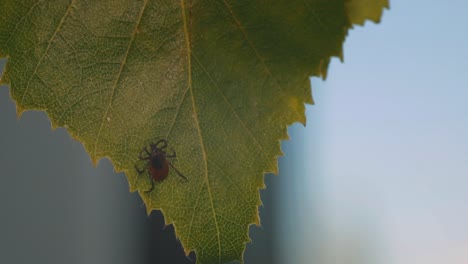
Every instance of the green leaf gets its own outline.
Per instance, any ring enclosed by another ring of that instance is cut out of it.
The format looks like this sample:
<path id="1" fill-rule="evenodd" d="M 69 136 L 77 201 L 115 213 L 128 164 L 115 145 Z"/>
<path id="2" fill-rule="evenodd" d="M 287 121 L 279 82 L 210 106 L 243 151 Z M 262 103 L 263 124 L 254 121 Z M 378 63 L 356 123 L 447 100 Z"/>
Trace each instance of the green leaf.
<path id="1" fill-rule="evenodd" d="M 388 0 L 349 0 L 345 2 L 346 8 L 350 21 L 355 24 L 363 25 L 366 19 L 368 19 L 378 23 L 382 17 L 383 7 L 389 8 L 389 4 Z"/>
<path id="2" fill-rule="evenodd" d="M 186 251 L 196 250 L 198 263 L 223 263 L 234 260 L 242 260 L 250 224 L 259 224 L 258 207 L 260 203 L 259 188 L 264 188 L 263 177 L 266 172 L 277 173 L 277 156 L 281 155 L 280 141 L 287 138 L 287 126 L 295 122 L 305 123 L 304 103 L 312 103 L 309 76 L 324 76 L 331 56 L 342 56 L 342 44 L 352 21 L 359 24 L 366 18 L 379 19 L 386 1 L 375 1 L 370 9 L 362 5 L 366 0 L 254 1 L 236 1 L 232 0 L 194 1 L 107 0 L 99 1 L 58 0 L 1 0 L 0 5 L 0 56 L 9 56 L 2 82 L 11 86 L 11 95 L 16 102 L 18 115 L 28 109 L 45 110 L 50 117 L 53 127 L 65 126 L 73 137 L 81 141 L 95 164 L 101 157 L 110 157 L 117 171 L 125 171 L 132 191 L 139 190 L 149 211 L 159 209 L 164 213 L 167 224 L 172 224 Z M 172 171 L 166 180 L 155 184 L 154 192 L 144 193 L 152 186 L 148 177 L 139 177 L 134 167 L 143 148 L 158 138 L 166 138 L 177 153 L 176 167 L 189 179 L 186 183 Z"/>

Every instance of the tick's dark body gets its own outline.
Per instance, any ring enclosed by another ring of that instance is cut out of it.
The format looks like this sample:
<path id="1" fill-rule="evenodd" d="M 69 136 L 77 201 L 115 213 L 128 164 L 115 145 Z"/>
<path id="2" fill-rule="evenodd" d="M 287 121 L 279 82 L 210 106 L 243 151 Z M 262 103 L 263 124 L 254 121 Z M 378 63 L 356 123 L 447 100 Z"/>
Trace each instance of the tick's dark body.
<path id="1" fill-rule="evenodd" d="M 168 162 L 163 154 L 159 153 L 155 155 L 151 156 L 150 161 L 151 165 L 149 168 L 149 172 L 153 180 L 159 182 L 164 180 L 167 176 L 169 172 L 169 167 Z"/>
<path id="2" fill-rule="evenodd" d="M 147 171 L 151 181 L 152 186 L 147 192 L 153 191 L 154 185 L 154 181 L 159 182 L 163 181 L 168 176 L 169 172 L 169 166 L 174 169 L 179 176 L 186 180 L 188 179 L 180 173 L 168 159 L 169 158 L 175 158 L 176 154 L 174 150 L 171 149 L 171 153 L 169 155 L 166 150 L 168 144 L 166 139 L 162 139 L 154 143 L 150 144 L 149 149 L 146 147 L 140 152 L 139 156 L 139 160 L 144 162 L 144 168 L 141 169 L 136 166 L 135 167 L 139 175 Z"/>

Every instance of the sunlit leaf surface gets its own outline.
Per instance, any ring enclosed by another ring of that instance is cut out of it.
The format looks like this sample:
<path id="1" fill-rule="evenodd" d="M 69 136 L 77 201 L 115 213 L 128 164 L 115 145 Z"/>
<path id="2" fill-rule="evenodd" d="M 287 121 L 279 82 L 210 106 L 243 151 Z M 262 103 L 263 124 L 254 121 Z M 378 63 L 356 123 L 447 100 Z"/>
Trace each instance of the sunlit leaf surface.
<path id="1" fill-rule="evenodd" d="M 259 188 L 263 187 L 264 172 L 277 172 L 277 156 L 281 155 L 280 140 L 287 138 L 286 127 L 295 122 L 305 123 L 304 103 L 312 103 L 309 76 L 324 76 L 331 56 L 341 57 L 343 41 L 352 23 L 361 23 L 367 18 L 378 21 L 386 1 L 349 0 L 269 1 L 200 0 L 196 1 L 110 0 L 95 1 L 75 0 L 0 0 L 0 55 L 9 57 L 2 83 L 10 85 L 19 114 L 28 109 L 46 110 L 54 126 L 65 126 L 72 136 L 82 142 L 94 162 L 109 156 L 117 170 L 126 172 L 131 190 L 139 190 L 149 210 L 162 209 L 167 223 L 172 223 L 187 253 L 195 249 L 198 263 L 223 263 L 234 260 L 242 260 L 250 224 L 258 224 Z M 172 163 L 189 179 L 185 182 L 172 171 L 164 182 L 157 183 L 152 193 L 144 193 L 152 186 L 148 176 L 139 177 L 134 167 L 140 151 L 150 143 L 162 138 L 168 139 L 178 158 Z"/>

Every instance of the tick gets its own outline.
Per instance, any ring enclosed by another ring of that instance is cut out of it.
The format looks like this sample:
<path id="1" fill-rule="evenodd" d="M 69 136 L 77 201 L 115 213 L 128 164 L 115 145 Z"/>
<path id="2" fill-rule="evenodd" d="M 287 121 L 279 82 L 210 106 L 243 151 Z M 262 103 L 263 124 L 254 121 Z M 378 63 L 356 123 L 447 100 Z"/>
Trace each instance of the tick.
<path id="1" fill-rule="evenodd" d="M 155 143 L 151 143 L 148 147 L 144 147 L 142 151 L 139 154 L 139 161 L 144 161 L 144 166 L 140 169 L 135 164 L 135 168 L 140 176 L 147 171 L 151 182 L 151 188 L 147 192 L 151 192 L 154 187 L 154 182 L 161 182 L 166 179 L 169 173 L 169 167 L 171 167 L 179 176 L 185 180 L 187 180 L 187 178 L 179 172 L 169 159 L 177 157 L 175 152 L 172 148 L 170 153 L 167 152 L 168 145 L 168 141 L 165 139 L 161 139 Z"/>

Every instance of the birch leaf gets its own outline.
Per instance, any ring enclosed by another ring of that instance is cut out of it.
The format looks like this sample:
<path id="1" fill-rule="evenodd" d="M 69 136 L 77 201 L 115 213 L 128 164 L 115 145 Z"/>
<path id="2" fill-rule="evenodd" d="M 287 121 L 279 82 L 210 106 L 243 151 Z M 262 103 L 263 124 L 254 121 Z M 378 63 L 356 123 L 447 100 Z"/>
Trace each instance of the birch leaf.
<path id="1" fill-rule="evenodd" d="M 249 224 L 259 224 L 258 207 L 261 203 L 258 190 L 264 187 L 264 173 L 277 171 L 277 157 L 281 155 L 280 140 L 287 139 L 287 126 L 295 122 L 305 123 L 305 103 L 313 103 L 309 79 L 311 75 L 325 77 L 328 64 L 332 56 L 342 57 L 342 44 L 353 23 L 361 23 L 367 18 L 378 21 L 386 1 L 376 1 L 369 9 L 366 0 L 246 1 L 224 0 L 107 0 L 97 1 L 75 0 L 1 0 L 0 5 L 0 57 L 9 57 L 2 83 L 10 85 L 12 98 L 16 101 L 18 115 L 29 109 L 46 111 L 54 127 L 65 126 L 72 136 L 82 142 L 94 163 L 103 157 L 109 157 L 117 171 L 123 171 L 127 175 L 131 191 L 139 191 L 149 212 L 156 209 L 163 211 L 167 224 L 172 224 L 187 253 L 195 249 L 198 263 L 224 263 L 235 260 L 240 261 L 247 242 Z M 149 177 L 139 177 L 134 167 L 143 148 L 160 137 L 167 139 L 178 155 L 173 164 L 189 179 L 185 182 L 171 170 L 166 180 L 156 183 L 153 192 L 145 193 L 151 186 Z"/>

